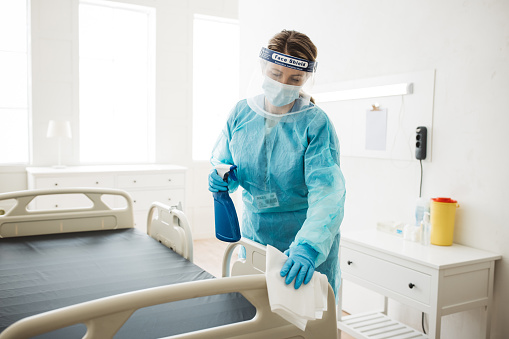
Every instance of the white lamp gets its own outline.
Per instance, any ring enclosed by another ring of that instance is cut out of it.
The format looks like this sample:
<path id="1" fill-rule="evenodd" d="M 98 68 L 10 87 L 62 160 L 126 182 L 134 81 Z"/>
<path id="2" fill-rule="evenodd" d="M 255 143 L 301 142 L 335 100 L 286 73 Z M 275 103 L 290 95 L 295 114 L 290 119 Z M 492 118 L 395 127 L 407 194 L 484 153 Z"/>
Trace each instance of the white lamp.
<path id="1" fill-rule="evenodd" d="M 58 138 L 58 165 L 52 167 L 57 168 L 66 168 L 61 162 L 61 148 L 62 138 L 72 138 L 71 126 L 69 121 L 62 121 L 50 120 L 48 125 L 47 134 L 47 138 Z"/>

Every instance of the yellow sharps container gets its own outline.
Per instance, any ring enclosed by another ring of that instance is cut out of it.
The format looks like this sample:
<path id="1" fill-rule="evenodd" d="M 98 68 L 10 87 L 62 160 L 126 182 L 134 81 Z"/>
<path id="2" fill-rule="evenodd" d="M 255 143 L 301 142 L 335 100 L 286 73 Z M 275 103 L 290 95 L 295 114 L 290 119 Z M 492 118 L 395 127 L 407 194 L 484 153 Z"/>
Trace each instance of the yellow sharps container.
<path id="1" fill-rule="evenodd" d="M 456 208 L 460 206 L 456 201 L 449 198 L 432 198 L 430 204 L 430 216 L 431 230 L 430 241 L 432 245 L 448 246 L 452 245 L 453 241 Z"/>

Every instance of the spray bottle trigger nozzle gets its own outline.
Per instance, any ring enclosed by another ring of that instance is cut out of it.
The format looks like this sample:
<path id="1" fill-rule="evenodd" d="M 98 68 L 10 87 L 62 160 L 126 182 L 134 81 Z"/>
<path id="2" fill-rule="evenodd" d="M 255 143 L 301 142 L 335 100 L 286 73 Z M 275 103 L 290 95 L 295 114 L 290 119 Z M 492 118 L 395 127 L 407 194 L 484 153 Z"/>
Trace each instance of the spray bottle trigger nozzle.
<path id="1" fill-rule="evenodd" d="M 230 168 L 229 175 L 230 176 L 232 180 L 237 181 L 237 178 L 234 171 L 237 167 L 236 165 L 232 165 Z"/>
<path id="2" fill-rule="evenodd" d="M 214 166 L 215 169 L 218 174 L 222 179 L 223 181 L 228 182 L 228 179 L 230 175 L 232 179 L 233 180 L 237 180 L 234 171 L 237 167 L 236 165 L 222 164 L 221 164 Z"/>

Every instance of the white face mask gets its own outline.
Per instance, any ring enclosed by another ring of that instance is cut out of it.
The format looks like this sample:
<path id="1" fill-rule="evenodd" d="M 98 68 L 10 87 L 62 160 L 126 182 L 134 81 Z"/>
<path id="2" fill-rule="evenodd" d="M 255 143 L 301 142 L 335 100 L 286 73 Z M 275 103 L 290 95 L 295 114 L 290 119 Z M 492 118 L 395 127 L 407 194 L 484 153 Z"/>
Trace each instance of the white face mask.
<path id="1" fill-rule="evenodd" d="M 287 105 L 299 98 L 299 93 L 302 87 L 303 86 L 296 86 L 283 84 L 266 76 L 262 85 L 265 96 L 272 105 L 279 107 Z"/>

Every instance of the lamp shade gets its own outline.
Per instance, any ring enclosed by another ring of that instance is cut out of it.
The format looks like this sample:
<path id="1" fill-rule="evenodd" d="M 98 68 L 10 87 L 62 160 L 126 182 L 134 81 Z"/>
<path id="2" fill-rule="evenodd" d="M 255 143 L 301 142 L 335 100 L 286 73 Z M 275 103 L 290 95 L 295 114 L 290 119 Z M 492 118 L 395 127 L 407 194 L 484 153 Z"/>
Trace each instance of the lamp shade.
<path id="1" fill-rule="evenodd" d="M 70 122 L 68 121 L 62 121 L 50 120 L 48 126 L 47 133 L 47 137 L 49 138 L 62 137 L 68 138 L 72 138 L 71 127 Z"/>

